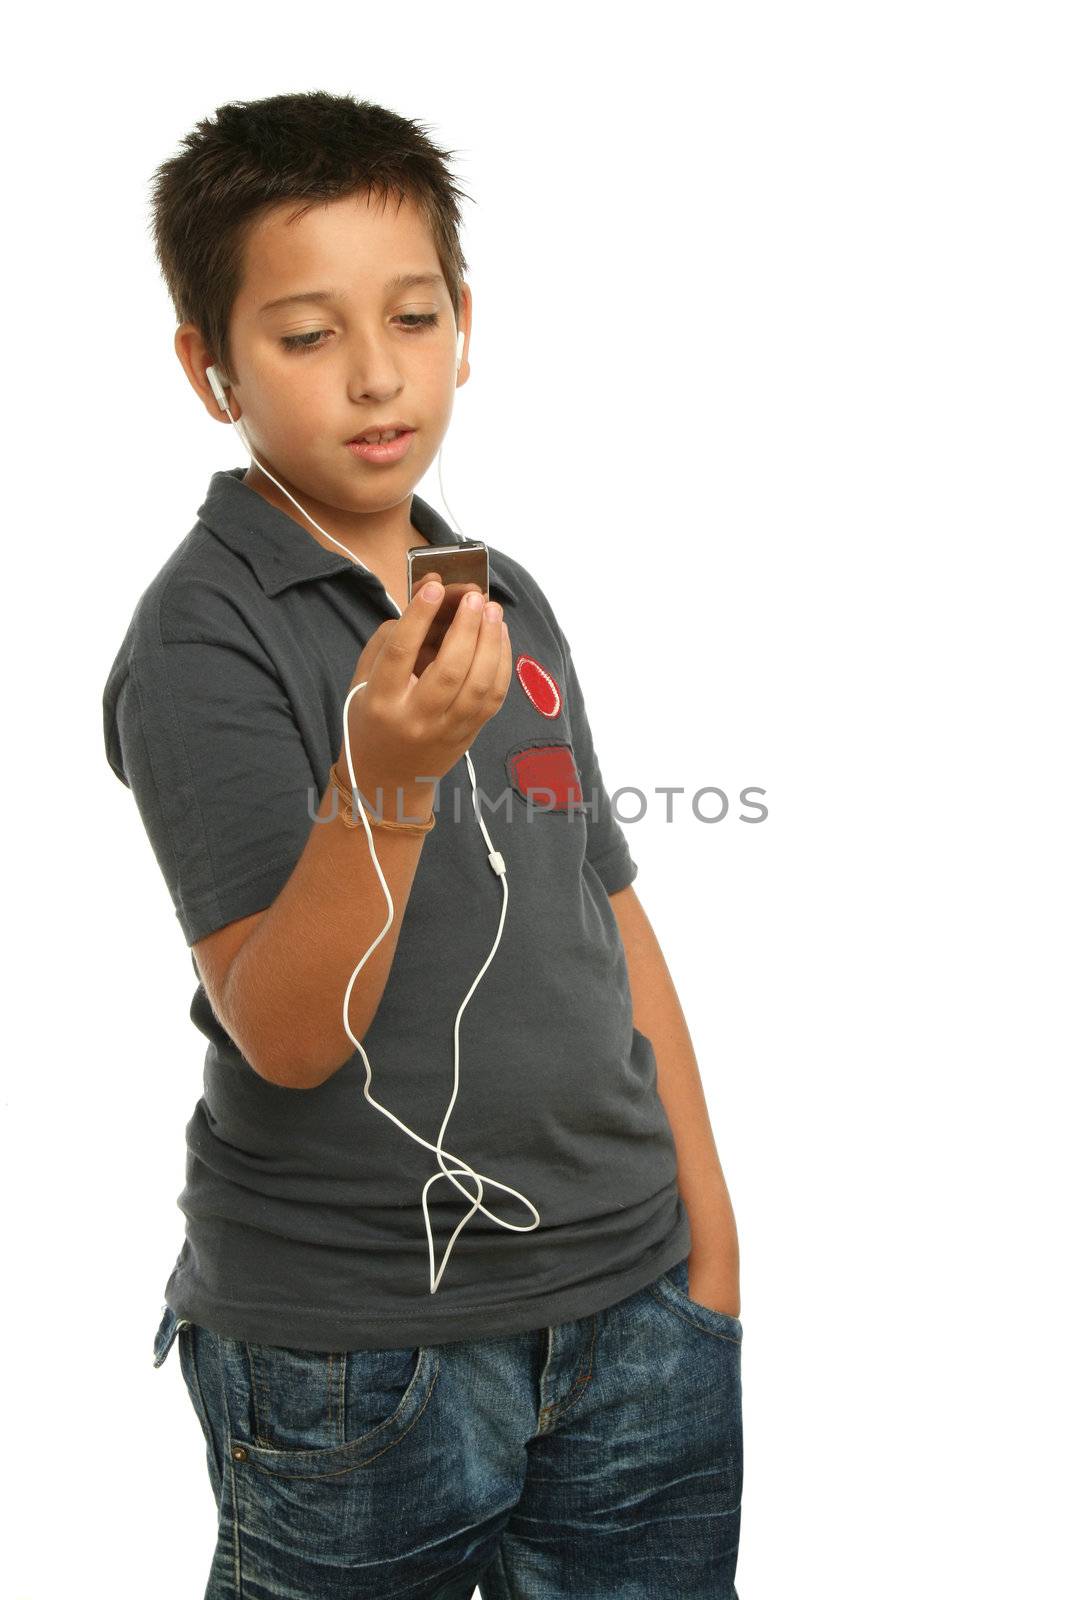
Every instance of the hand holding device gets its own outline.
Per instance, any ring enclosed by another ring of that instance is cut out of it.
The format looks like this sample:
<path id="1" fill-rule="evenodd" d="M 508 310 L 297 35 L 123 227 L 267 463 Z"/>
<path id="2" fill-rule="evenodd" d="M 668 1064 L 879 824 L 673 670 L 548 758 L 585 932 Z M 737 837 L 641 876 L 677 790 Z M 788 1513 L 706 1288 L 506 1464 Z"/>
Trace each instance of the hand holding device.
<path id="1" fill-rule="evenodd" d="M 443 595 L 431 601 L 424 594 L 427 576 L 399 619 L 382 622 L 361 652 L 351 683 L 366 682 L 366 687 L 350 701 L 348 726 L 352 760 L 362 797 L 377 810 L 379 785 L 386 817 L 427 815 L 435 784 L 466 752 L 480 728 L 496 713 L 506 696 L 512 671 L 512 652 L 505 623 L 485 617 L 484 606 L 473 609 L 461 593 L 436 654 L 419 676 L 414 669 L 444 603 Z M 462 586 L 465 592 L 475 592 L 476 586 Z"/>

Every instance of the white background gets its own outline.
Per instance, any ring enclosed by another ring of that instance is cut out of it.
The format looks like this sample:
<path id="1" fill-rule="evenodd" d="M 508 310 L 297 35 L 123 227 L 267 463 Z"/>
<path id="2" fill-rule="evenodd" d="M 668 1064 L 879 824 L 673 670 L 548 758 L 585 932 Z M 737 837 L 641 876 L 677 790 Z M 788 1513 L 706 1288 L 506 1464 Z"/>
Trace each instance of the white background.
<path id="1" fill-rule="evenodd" d="M 425 123 L 473 197 L 463 232 L 474 304 L 470 382 L 460 391 L 443 457 L 446 497 L 464 533 L 510 550 L 544 585 L 575 648 L 607 785 L 642 787 L 653 803 L 628 834 L 648 909 L 685 1006 L 740 1227 L 746 1486 L 737 1584 L 742 1600 L 1062 1593 L 1063 965 L 1064 55 L 1055 6 L 898 3 L 687 8 L 244 6 L 26 11 L 8 36 L 5 285 L 8 851 L 5 1420 L 11 1485 L 5 1590 L 15 1600 L 64 1600 L 84 1593 L 191 1600 L 202 1593 L 215 1534 L 205 1451 L 176 1358 L 151 1366 L 164 1284 L 181 1244 L 184 1129 L 200 1091 L 203 1041 L 188 1019 L 193 967 L 132 800 L 105 762 L 99 696 L 138 596 L 194 520 L 212 471 L 247 461 L 235 434 L 206 418 L 172 353 L 174 317 L 150 250 L 147 181 L 185 132 L 224 101 L 317 87 L 377 100 Z M 722 786 L 733 805 L 721 824 L 666 820 L 655 785 Z M 767 822 L 742 824 L 737 797 L 748 784 L 766 789 Z"/>

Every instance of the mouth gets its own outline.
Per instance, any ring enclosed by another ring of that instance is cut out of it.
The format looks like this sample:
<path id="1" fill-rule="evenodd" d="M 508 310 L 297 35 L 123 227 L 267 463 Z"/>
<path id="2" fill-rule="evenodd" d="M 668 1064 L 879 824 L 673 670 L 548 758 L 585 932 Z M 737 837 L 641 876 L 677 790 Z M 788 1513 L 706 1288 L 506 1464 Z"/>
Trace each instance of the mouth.
<path id="1" fill-rule="evenodd" d="M 390 462 L 399 459 L 406 454 L 414 434 L 414 429 L 404 424 L 398 424 L 389 428 L 365 430 L 362 434 L 346 441 L 346 449 L 361 459 L 373 462 Z"/>
<path id="2" fill-rule="evenodd" d="M 370 428 L 359 434 L 350 438 L 346 443 L 374 443 L 387 442 L 400 433 L 413 431 L 413 426 L 401 421 L 375 428 Z"/>

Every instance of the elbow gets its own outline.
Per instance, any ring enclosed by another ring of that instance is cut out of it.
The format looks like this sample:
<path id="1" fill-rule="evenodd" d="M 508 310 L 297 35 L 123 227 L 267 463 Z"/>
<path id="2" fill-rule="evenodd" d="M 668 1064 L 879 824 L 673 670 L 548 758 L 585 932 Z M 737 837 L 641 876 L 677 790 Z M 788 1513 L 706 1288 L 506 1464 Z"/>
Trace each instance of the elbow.
<path id="1" fill-rule="evenodd" d="M 253 1072 L 265 1082 L 280 1088 L 314 1087 L 315 1074 L 281 1029 L 273 1022 L 255 1013 L 238 985 L 234 985 L 232 967 L 220 997 L 220 1005 L 213 1009 L 243 1060 Z"/>
<path id="2" fill-rule="evenodd" d="M 232 968 L 224 991 L 225 1028 L 243 1058 L 257 1075 L 272 1086 L 286 1089 L 305 1090 L 317 1088 L 327 1081 L 351 1059 L 355 1049 L 341 1023 L 327 1032 L 304 1024 L 294 1029 L 292 1012 L 288 1007 L 283 1017 L 271 1016 L 268 1011 L 251 1006 L 249 992 L 232 983 Z M 364 1039 L 376 1014 L 377 1004 L 366 1014 L 353 1003 L 349 1007 L 348 1024 L 357 1038 Z"/>
<path id="3" fill-rule="evenodd" d="M 236 1047 L 242 1059 L 259 1078 L 276 1087 L 300 1087 L 300 1075 L 298 1067 L 291 1054 L 278 1048 L 276 1041 L 271 1048 L 251 1037 L 247 1029 L 240 1029 L 227 1022 L 226 1030 Z"/>
<path id="4" fill-rule="evenodd" d="M 324 1069 L 321 1062 L 311 1063 L 297 1061 L 291 1055 L 277 1060 L 262 1061 L 254 1068 L 264 1080 L 276 1087 L 292 1090 L 311 1090 L 319 1087 L 335 1074 L 342 1062 Z"/>
<path id="5" fill-rule="evenodd" d="M 305 1049 L 297 1050 L 292 1042 L 272 1029 L 269 1038 L 243 1041 L 235 1040 L 243 1058 L 257 1075 L 273 1087 L 295 1090 L 313 1089 L 325 1082 L 342 1063 L 338 1061 L 332 1065 L 326 1065 L 321 1058 L 310 1055 Z"/>
<path id="6" fill-rule="evenodd" d="M 270 1047 L 261 1047 L 248 1054 L 242 1053 L 259 1076 L 275 1087 L 294 1090 L 308 1090 L 318 1088 L 336 1074 L 353 1056 L 355 1048 L 346 1033 L 342 1039 L 332 1038 L 317 1049 L 308 1051 L 306 1037 L 300 1050 L 291 1043 L 275 1038 Z M 360 1032 L 360 1022 L 350 1016 L 349 1023 L 358 1038 L 362 1039 L 372 1019 L 367 1019 Z"/>
<path id="7" fill-rule="evenodd" d="M 342 1027 L 340 1031 L 331 1031 L 329 1037 L 318 1040 L 313 1050 L 293 1051 L 284 1059 L 275 1063 L 272 1069 L 272 1080 L 286 1088 L 313 1089 L 325 1083 L 346 1065 L 357 1053 L 352 1041 Z M 364 1040 L 372 1024 L 378 1008 L 376 1003 L 373 1008 L 365 1012 L 358 1012 L 353 1004 L 349 1009 L 348 1024 L 357 1039 Z"/>
<path id="8" fill-rule="evenodd" d="M 297 1089 L 316 1086 L 309 1082 L 291 1057 L 258 1052 L 254 1055 L 241 1051 L 244 1058 L 260 1078 L 274 1087 L 288 1089 Z"/>

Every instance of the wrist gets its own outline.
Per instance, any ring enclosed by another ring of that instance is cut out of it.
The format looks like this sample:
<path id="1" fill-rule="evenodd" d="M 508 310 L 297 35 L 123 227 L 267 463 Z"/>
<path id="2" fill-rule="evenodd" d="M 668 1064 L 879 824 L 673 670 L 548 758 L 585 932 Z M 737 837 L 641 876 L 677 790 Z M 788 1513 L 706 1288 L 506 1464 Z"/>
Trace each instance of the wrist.
<path id="1" fill-rule="evenodd" d="M 395 777 L 382 778 L 372 773 L 362 778 L 357 771 L 358 794 L 369 819 L 382 818 L 388 821 L 411 823 L 426 821 L 433 812 L 438 782 L 434 779 L 397 781 Z M 342 754 L 335 763 L 333 781 L 347 797 L 350 787 L 346 760 Z"/>
<path id="2" fill-rule="evenodd" d="M 385 785 L 374 789 L 368 794 L 361 786 L 360 795 L 369 817 L 401 823 L 420 823 L 426 821 L 433 813 L 436 790 L 436 784 L 417 784 L 413 782 L 405 785 L 395 786 Z"/>

